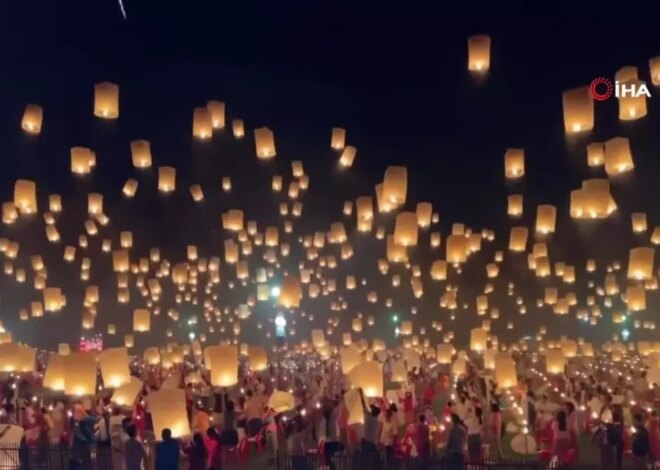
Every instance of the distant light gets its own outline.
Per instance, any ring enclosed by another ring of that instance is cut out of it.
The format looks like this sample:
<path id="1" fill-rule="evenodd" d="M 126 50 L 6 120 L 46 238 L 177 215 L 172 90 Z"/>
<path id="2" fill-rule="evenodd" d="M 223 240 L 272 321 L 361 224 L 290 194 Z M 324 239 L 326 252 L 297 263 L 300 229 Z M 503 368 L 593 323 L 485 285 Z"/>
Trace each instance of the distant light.
<path id="1" fill-rule="evenodd" d="M 622 334 L 622 338 L 625 340 L 627 340 L 630 334 L 630 332 L 626 329 L 624 329 L 621 334 Z"/>
<path id="2" fill-rule="evenodd" d="M 397 326 L 395 329 L 395 335 L 398 336 L 399 336 L 400 332 L 399 328 Z"/>
<path id="3" fill-rule="evenodd" d="M 398 315 L 393 315 L 392 319 L 394 322 L 398 322 Z"/>
<path id="4" fill-rule="evenodd" d="M 285 318 L 283 316 L 279 315 L 275 318 L 275 324 L 276 326 L 281 328 L 285 327 L 287 323 Z"/>
<path id="5" fill-rule="evenodd" d="M 195 332 L 190 332 L 189 335 L 188 334 L 190 340 L 194 340 L 196 335 L 195 336 Z"/>
<path id="6" fill-rule="evenodd" d="M 270 293 L 271 297 L 279 297 L 281 292 L 281 290 L 279 286 L 275 286 L 271 288 Z"/>

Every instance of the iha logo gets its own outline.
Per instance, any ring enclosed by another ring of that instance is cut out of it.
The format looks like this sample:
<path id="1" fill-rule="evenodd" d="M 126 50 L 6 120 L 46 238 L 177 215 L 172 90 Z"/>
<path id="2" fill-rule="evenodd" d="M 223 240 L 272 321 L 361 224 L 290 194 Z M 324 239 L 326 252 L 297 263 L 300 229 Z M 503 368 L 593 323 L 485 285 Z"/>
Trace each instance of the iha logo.
<path id="1" fill-rule="evenodd" d="M 622 83 L 616 80 L 613 85 L 611 80 L 603 77 L 597 77 L 590 83 L 590 92 L 593 98 L 597 101 L 605 101 L 612 97 L 613 94 L 616 98 L 628 97 L 638 97 L 642 95 L 648 97 L 652 97 L 645 83 Z"/>

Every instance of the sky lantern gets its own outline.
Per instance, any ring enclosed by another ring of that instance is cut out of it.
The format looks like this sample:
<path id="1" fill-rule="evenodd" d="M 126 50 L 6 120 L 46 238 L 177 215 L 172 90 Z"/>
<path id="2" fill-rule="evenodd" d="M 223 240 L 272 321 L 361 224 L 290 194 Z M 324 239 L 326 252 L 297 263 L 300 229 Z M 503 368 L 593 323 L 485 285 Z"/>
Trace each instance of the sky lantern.
<path id="1" fill-rule="evenodd" d="M 340 156 L 339 161 L 339 166 L 345 168 L 350 168 L 355 160 L 356 154 L 356 147 L 348 145 L 344 148 Z"/>
<path id="2" fill-rule="evenodd" d="M 615 176 L 629 171 L 634 169 L 634 165 L 630 145 L 629 139 L 622 137 L 616 137 L 605 142 L 605 169 L 608 176 Z"/>
<path id="3" fill-rule="evenodd" d="M 562 93 L 563 115 L 565 134 L 570 135 L 593 130 L 594 124 L 594 101 L 589 87 L 585 87 L 573 88 Z"/>
<path id="4" fill-rule="evenodd" d="M 150 317 L 151 315 L 149 309 L 135 309 L 133 313 L 133 331 L 138 332 L 146 332 L 150 330 Z"/>
<path id="5" fill-rule="evenodd" d="M 129 360 L 126 348 L 110 348 L 102 351 L 98 358 L 104 385 L 111 388 L 116 388 L 129 382 L 131 378 L 129 367 Z"/>
<path id="6" fill-rule="evenodd" d="M 194 202 L 200 202 L 204 200 L 204 194 L 202 189 L 200 185 L 196 184 L 190 186 L 189 190 L 193 199 Z"/>
<path id="7" fill-rule="evenodd" d="M 28 104 L 25 109 L 23 115 L 21 124 L 21 128 L 28 133 L 38 135 L 41 130 L 43 118 L 43 110 L 40 106 L 32 104 Z"/>
<path id="8" fill-rule="evenodd" d="M 300 280 L 297 276 L 288 275 L 284 277 L 280 288 L 280 294 L 278 298 L 278 305 L 287 308 L 297 308 L 300 306 L 300 302 L 302 298 L 302 288 Z"/>
<path id="9" fill-rule="evenodd" d="M 354 318 L 352 321 L 351 326 L 353 331 L 357 333 L 358 333 L 362 332 L 363 326 L 361 318 Z"/>
<path id="10" fill-rule="evenodd" d="M 328 242 L 335 244 L 340 244 L 344 243 L 347 239 L 346 231 L 344 226 L 342 222 L 339 222 L 331 224 L 330 229 L 328 236 Z M 322 248 L 322 244 L 319 248 Z"/>
<path id="11" fill-rule="evenodd" d="M 590 167 L 594 167 L 603 166 L 605 159 L 605 148 L 603 143 L 599 142 L 594 142 L 587 145 L 587 162 Z"/>
<path id="12" fill-rule="evenodd" d="M 478 35 L 473 35 L 468 37 L 468 71 L 475 73 L 484 73 L 488 72 L 490 65 L 490 58 L 491 40 L 490 36 L 483 34 Z"/>
<path id="13" fill-rule="evenodd" d="M 365 397 L 372 398 L 383 397 L 383 374 L 381 364 L 375 361 L 365 361 L 353 368 L 348 375 L 352 388 L 362 388 Z"/>
<path id="14" fill-rule="evenodd" d="M 546 369 L 549 374 L 563 374 L 565 366 L 565 357 L 563 351 L 560 349 L 550 349 L 546 351 Z"/>
<path id="15" fill-rule="evenodd" d="M 419 202 L 416 207 L 416 213 L 418 226 L 421 228 L 425 228 L 431 225 L 433 211 L 432 208 L 432 204 L 428 202 Z"/>
<path id="16" fill-rule="evenodd" d="M 628 279 L 635 280 L 649 280 L 653 277 L 654 259 L 654 249 L 646 247 L 638 247 L 630 250 L 628 268 Z"/>
<path id="17" fill-rule="evenodd" d="M 641 233 L 647 231 L 647 222 L 646 213 L 632 213 L 631 216 L 632 225 L 632 229 L 634 233 Z"/>
<path id="18" fill-rule="evenodd" d="M 537 233 L 545 234 L 554 233 L 555 229 L 556 219 L 556 207 L 551 205 L 540 205 L 537 207 L 536 228 Z"/>
<path id="19" fill-rule="evenodd" d="M 639 119 L 647 115 L 646 94 L 642 93 L 635 94 L 631 93 L 623 93 L 618 97 L 619 109 L 619 120 L 624 121 L 629 121 Z M 639 90 L 646 86 L 645 82 L 637 79 L 633 79 L 631 80 L 623 80 L 620 84 L 621 89 L 632 87 Z"/>
<path id="20" fill-rule="evenodd" d="M 160 192 L 166 193 L 173 192 L 176 187 L 176 169 L 172 167 L 165 166 L 158 168 L 158 188 Z"/>
<path id="21" fill-rule="evenodd" d="M 245 133 L 245 127 L 243 119 L 236 118 L 232 120 L 232 132 L 234 137 L 238 139 L 244 137 Z"/>
<path id="22" fill-rule="evenodd" d="M 112 252 L 113 258 L 113 270 L 119 273 L 128 272 L 130 268 L 130 262 L 129 251 L 125 249 L 117 250 Z"/>
<path id="23" fill-rule="evenodd" d="M 331 137 L 331 148 L 336 150 L 340 150 L 344 149 L 345 145 L 346 137 L 346 130 L 342 128 L 334 127 L 336 128 L 332 128 Z"/>
<path id="24" fill-rule="evenodd" d="M 186 403 L 185 390 L 178 388 L 163 388 L 163 389 L 150 393 L 147 398 L 149 410 L 151 414 L 156 440 L 162 440 L 161 435 L 164 429 L 171 429 L 172 437 L 179 438 L 190 436 L 191 432 L 186 409 Z"/>
<path id="25" fill-rule="evenodd" d="M 116 387 L 112 395 L 111 401 L 115 404 L 124 407 L 132 407 L 136 399 L 144 384 L 141 380 L 136 377 L 131 376 L 129 381 L 118 387 Z"/>
<path id="26" fill-rule="evenodd" d="M 195 108 L 193 111 L 193 137 L 202 140 L 210 139 L 213 135 L 213 122 L 211 119 L 211 114 L 207 108 Z"/>
<path id="27" fill-rule="evenodd" d="M 91 149 L 84 147 L 72 147 L 70 150 L 71 172 L 78 175 L 85 175 L 90 173 L 93 166 L 94 156 L 93 158 Z"/>
<path id="28" fill-rule="evenodd" d="M 230 210 L 228 212 L 223 213 L 222 218 L 223 228 L 226 230 L 238 232 L 244 229 L 244 214 L 242 210 Z"/>
<path id="29" fill-rule="evenodd" d="M 514 361 L 507 353 L 497 353 L 494 359 L 495 381 L 500 388 L 509 388 L 516 387 L 518 384 L 516 368 Z"/>
<path id="30" fill-rule="evenodd" d="M 225 103 L 221 101 L 211 100 L 206 103 L 206 108 L 209 112 L 212 126 L 213 129 L 221 129 L 225 127 Z"/>
<path id="31" fill-rule="evenodd" d="M 625 294 L 627 305 L 629 310 L 633 312 L 642 311 L 646 309 L 646 292 L 643 286 L 628 286 Z"/>
<path id="32" fill-rule="evenodd" d="M 525 165 L 524 150 L 519 148 L 511 148 L 506 150 L 505 157 L 505 177 L 509 179 L 515 179 L 524 176 L 525 172 Z"/>
<path id="33" fill-rule="evenodd" d="M 508 196 L 508 207 L 507 214 L 513 217 L 518 217 L 522 216 L 523 212 L 523 195 L 519 194 L 516 194 Z"/>
<path id="34" fill-rule="evenodd" d="M 43 387 L 59 392 L 63 392 L 65 388 L 65 354 L 55 354 L 51 353 L 48 357 L 48 360 L 43 380 Z"/>
<path id="35" fill-rule="evenodd" d="M 19 210 L 21 214 L 33 214 L 37 212 L 36 182 L 28 180 L 16 180 L 14 187 L 14 206 Z"/>
<path id="36" fill-rule="evenodd" d="M 407 186 L 407 171 L 406 167 L 398 166 L 388 166 L 385 172 L 382 189 L 382 199 L 392 206 L 397 207 L 402 205 L 406 202 Z"/>
<path id="37" fill-rule="evenodd" d="M 512 227 L 510 232 L 509 247 L 510 250 L 516 252 L 521 252 L 525 251 L 527 243 L 528 233 L 528 228 L 520 226 L 515 226 L 517 227 Z"/>
<path id="38" fill-rule="evenodd" d="M 276 153 L 274 135 L 272 131 L 266 127 L 262 127 L 254 130 L 257 157 L 260 159 L 270 159 L 275 157 Z"/>
<path id="39" fill-rule="evenodd" d="M 134 197 L 136 193 L 138 187 L 138 183 L 137 180 L 133 179 L 128 179 L 125 183 L 122 189 L 122 193 L 123 193 L 125 197 L 130 198 Z"/>
<path id="40" fill-rule="evenodd" d="M 408 261 L 408 255 L 405 246 L 397 244 L 394 240 L 394 236 L 389 235 L 391 236 L 387 236 L 386 242 L 386 246 L 387 260 L 393 263 L 404 263 Z"/>
<path id="41" fill-rule="evenodd" d="M 471 330 L 470 343 L 470 349 L 477 352 L 480 352 L 486 349 L 487 345 L 488 332 L 482 328 L 475 328 Z"/>
<path id="42" fill-rule="evenodd" d="M 447 237 L 446 246 L 446 256 L 447 262 L 454 264 L 462 263 L 467 260 L 468 248 L 468 242 L 466 236 L 452 234 Z"/>
<path id="43" fill-rule="evenodd" d="M 3 203 L 2 208 L 2 219 L 3 223 L 9 225 L 14 223 L 18 218 L 19 214 L 16 208 L 12 202 Z"/>
<path id="44" fill-rule="evenodd" d="M 152 157 L 151 153 L 150 142 L 146 140 L 135 140 L 131 142 L 131 148 L 132 162 L 134 167 L 139 169 L 150 168 L 152 164 Z"/>
<path id="45" fill-rule="evenodd" d="M 394 233 L 394 242 L 399 245 L 406 246 L 413 246 L 417 245 L 418 235 L 418 226 L 416 213 L 412 212 L 400 212 L 396 217 Z"/>
<path id="46" fill-rule="evenodd" d="M 204 353 L 205 359 L 208 359 L 205 367 L 211 371 L 211 382 L 213 386 L 222 387 L 227 387 L 235 385 L 238 381 L 238 348 L 234 345 L 220 345 L 206 348 Z"/>
<path id="47" fill-rule="evenodd" d="M 92 352 L 74 352 L 64 357 L 64 388 L 67 395 L 76 397 L 87 396 L 96 394 L 97 367 L 96 355 Z"/>
<path id="48" fill-rule="evenodd" d="M 103 82 L 95 85 L 94 104 L 94 116 L 107 119 L 116 119 L 119 115 L 119 88 L 116 84 L 108 82 Z"/>
<path id="49" fill-rule="evenodd" d="M 98 215 L 103 213 L 103 195 L 98 193 L 89 193 L 88 196 L 88 213 L 91 215 Z"/>

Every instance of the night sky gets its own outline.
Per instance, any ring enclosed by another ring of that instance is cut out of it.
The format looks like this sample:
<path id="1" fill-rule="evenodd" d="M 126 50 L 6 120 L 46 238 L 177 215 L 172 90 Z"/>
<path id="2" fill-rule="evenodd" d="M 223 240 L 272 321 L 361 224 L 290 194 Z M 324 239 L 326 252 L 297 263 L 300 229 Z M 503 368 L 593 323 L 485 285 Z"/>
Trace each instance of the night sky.
<path id="1" fill-rule="evenodd" d="M 75 243 L 83 229 L 89 192 L 103 192 L 111 226 L 106 235 L 118 246 L 118 231 L 133 230 L 135 251 L 146 257 L 151 246 L 161 246 L 166 257 L 184 260 L 186 244 L 197 244 L 205 256 L 222 256 L 221 212 L 241 207 L 262 226 L 279 223 L 278 202 L 269 187 L 273 173 L 291 179 L 290 161 L 302 160 L 311 183 L 295 234 L 311 234 L 341 220 L 344 201 L 373 193 L 388 164 L 408 167 L 408 209 L 428 200 L 439 214 L 443 247 L 431 253 L 427 233 L 412 258 L 423 267 L 444 256 L 444 243 L 454 221 L 475 229 L 494 228 L 496 238 L 452 282 L 460 285 L 468 310 L 459 309 L 455 322 L 437 304 L 445 283 L 425 283 L 424 299 L 413 300 L 406 280 L 398 291 L 377 272 L 376 259 L 385 257 L 384 242 L 354 234 L 354 216 L 344 221 L 357 256 L 334 276 L 341 287 L 346 273 L 369 279 L 368 289 L 348 295 L 349 310 L 331 313 L 325 300 L 303 305 L 321 327 L 329 317 L 340 316 L 343 331 L 357 311 L 385 319 L 362 336 L 393 339 L 391 315 L 413 320 L 416 328 L 437 319 L 462 342 L 483 317 L 476 317 L 473 298 L 484 288 L 484 267 L 496 249 L 507 249 L 510 226 L 524 224 L 533 230 L 537 204 L 552 204 L 558 207 L 557 233 L 548 240 L 552 260 L 575 264 L 579 283 L 573 288 L 583 306 L 589 278 L 602 284 L 606 264 L 621 260 L 623 278 L 630 247 L 646 245 L 653 227 L 660 224 L 660 138 L 660 105 L 655 95 L 648 103 L 648 117 L 627 124 L 618 122 L 616 100 L 596 104 L 595 131 L 572 141 L 564 138 L 561 92 L 587 84 L 597 76 L 612 77 L 618 68 L 633 64 L 648 83 L 648 59 L 660 54 L 658 21 L 639 10 L 609 12 L 601 5 L 542 7 L 520 2 L 507 8 L 471 2 L 468 6 L 358 2 L 248 2 L 124 0 L 127 16 L 125 21 L 116 2 L 72 0 L 49 3 L 27 0 L 4 5 L 0 19 L 0 123 L 0 201 L 11 201 L 16 178 L 37 180 L 41 211 L 54 191 L 63 196 L 64 212 L 58 227 L 65 242 L 57 246 L 46 243 L 41 215 L 12 227 L 0 225 L 0 236 L 20 241 L 24 266 L 29 267 L 29 254 L 42 253 L 49 266 L 49 284 L 64 287 L 69 305 L 59 314 L 20 323 L 17 311 L 42 297 L 27 283 L 17 288 L 11 277 L 0 277 L 0 318 L 19 340 L 47 348 L 80 337 L 82 283 L 78 281 L 80 254 L 74 266 L 61 263 L 62 245 Z M 581 323 L 574 316 L 556 317 L 548 306 L 538 310 L 534 302 L 553 281 L 538 281 L 527 268 L 526 255 L 507 255 L 490 304 L 500 308 L 501 318 L 493 323 L 493 332 L 508 342 L 536 332 L 540 324 L 548 325 L 550 336 L 565 334 L 603 341 L 622 328 L 611 323 L 608 309 L 597 327 Z M 630 137 L 636 170 L 610 182 L 619 210 L 606 221 L 575 223 L 568 216 L 569 193 L 589 177 L 605 177 L 604 170 L 587 167 L 585 145 L 619 136 Z M 131 305 L 115 305 L 116 280 L 107 255 L 99 255 L 97 239 L 91 277 L 104 291 L 95 330 L 104 333 L 107 323 L 117 323 L 119 334 L 106 344 L 119 344 L 131 328 L 131 313 L 140 297 L 133 292 Z M 244 118 L 247 138 L 236 142 L 228 128 L 210 143 L 194 142 L 191 135 L 192 110 L 212 99 L 226 101 L 228 118 Z M 475 80 L 467 71 L 467 36 L 482 32 L 492 37 L 491 67 L 486 79 Z M 111 81 L 120 85 L 120 117 L 116 122 L 97 119 L 92 116 L 94 82 Z M 337 125 L 347 130 L 347 143 L 357 148 L 356 162 L 348 172 L 336 169 L 337 154 L 329 148 L 330 130 Z M 69 148 L 80 144 L 96 150 L 98 165 L 91 176 L 77 179 L 69 172 Z M 152 318 L 152 332 L 138 337 L 138 347 L 162 344 L 166 327 L 175 330 L 175 340 L 184 341 L 189 330 L 162 316 Z M 256 161 L 252 129 L 266 125 L 275 132 L 277 159 L 267 163 Z M 526 149 L 526 177 L 512 183 L 504 180 L 503 155 L 509 146 Z M 130 140 L 150 139 L 155 168 L 137 176 L 130 159 Z M 44 129 L 36 139 L 20 131 L 20 120 L 27 102 L 44 107 Z M 177 193 L 165 198 L 156 192 L 156 166 L 177 167 Z M 256 309 L 241 339 L 253 343 L 262 339 L 252 320 L 267 322 L 274 310 L 263 305 Z M 525 214 L 520 223 L 506 216 L 507 194 L 525 194 Z M 631 234 L 630 212 L 647 212 L 649 231 L 643 238 Z M 510 280 L 526 300 L 528 315 L 520 317 L 505 289 Z M 395 299 L 393 309 L 367 303 L 364 298 L 371 288 Z M 124 200 L 120 190 L 128 177 L 138 177 L 141 186 L 134 201 Z M 186 187 L 202 183 L 208 200 L 195 206 Z M 653 320 L 658 292 L 648 294 L 649 309 L 634 318 Z M 599 274 L 590 278 L 583 274 L 587 257 L 599 260 Z M 243 303 L 245 295 L 222 291 L 222 305 Z M 227 196 L 220 191 L 221 176 L 231 176 L 234 190 Z M 178 306 L 182 320 L 200 312 L 199 307 Z M 297 338 L 308 337 L 309 321 L 297 327 Z M 648 333 L 635 329 L 631 339 L 649 339 Z M 391 232 L 394 218 L 390 215 L 381 222 Z M 288 269 L 295 270 L 299 258 L 291 257 Z M 508 320 L 514 321 L 517 329 L 506 331 Z M 419 307 L 417 316 L 410 315 L 410 305 Z M 203 320 L 194 331 L 204 332 Z"/>

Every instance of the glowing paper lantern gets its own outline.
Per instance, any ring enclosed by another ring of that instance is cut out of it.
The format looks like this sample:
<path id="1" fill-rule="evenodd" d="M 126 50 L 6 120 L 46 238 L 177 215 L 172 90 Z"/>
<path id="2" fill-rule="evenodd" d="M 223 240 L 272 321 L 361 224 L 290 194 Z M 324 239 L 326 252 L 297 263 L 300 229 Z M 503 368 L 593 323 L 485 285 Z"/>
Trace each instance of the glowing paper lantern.
<path id="1" fill-rule="evenodd" d="M 122 189 L 122 193 L 127 197 L 130 198 L 134 197 L 138 187 L 138 182 L 134 179 L 128 179 L 125 183 Z"/>
<path id="2" fill-rule="evenodd" d="M 177 438 L 185 437 L 190 435 L 190 428 L 186 408 L 185 390 L 177 388 L 164 388 L 158 391 L 150 393 L 147 398 L 153 424 L 154 434 L 157 440 L 161 439 L 161 434 L 164 429 L 170 429 L 172 433 L 172 437 Z"/>
<path id="3" fill-rule="evenodd" d="M 192 132 L 194 137 L 203 140 L 208 139 L 212 137 L 213 127 L 211 116 L 211 114 L 206 107 L 195 107 L 193 114 L 193 125 Z"/>
<path id="4" fill-rule="evenodd" d="M 628 268 L 628 279 L 641 280 L 649 280 L 653 277 L 654 257 L 654 248 L 638 247 L 630 250 Z"/>
<path id="5" fill-rule="evenodd" d="M 495 379 L 499 387 L 504 388 L 509 388 L 517 386 L 518 384 L 516 369 L 513 359 L 507 353 L 500 353 L 495 356 L 494 363 Z"/>
<path id="6" fill-rule="evenodd" d="M 626 299 L 628 310 L 635 312 L 637 311 L 641 311 L 646 309 L 646 292 L 643 286 L 628 286 L 626 293 Z"/>
<path id="7" fill-rule="evenodd" d="M 631 213 L 632 224 L 632 228 L 633 232 L 637 233 L 641 233 L 647 231 L 647 222 L 645 213 Z"/>
<path id="8" fill-rule="evenodd" d="M 340 150 L 345 147 L 346 133 L 345 129 L 341 128 L 332 128 L 331 139 L 331 148 L 336 150 Z"/>
<path id="9" fill-rule="evenodd" d="M 295 276 L 285 276 L 282 281 L 282 284 L 280 288 L 280 293 L 277 304 L 285 308 L 298 308 L 300 305 L 300 301 L 302 298 L 302 289 L 300 279 Z"/>
<path id="10" fill-rule="evenodd" d="M 95 395 L 96 391 L 97 366 L 95 353 L 89 352 L 74 352 L 69 355 L 64 357 L 64 387 L 66 395 L 77 396 Z"/>
<path id="11" fill-rule="evenodd" d="M 418 232 L 417 215 L 412 212 L 402 212 L 397 215 L 395 224 L 394 237 L 394 243 L 403 246 L 414 246 L 417 244 L 418 236 Z"/>
<path id="12" fill-rule="evenodd" d="M 115 388 L 130 382 L 130 375 L 128 354 L 126 348 L 110 348 L 102 351 L 98 358 L 101 370 L 103 380 L 105 387 Z"/>
<path id="13" fill-rule="evenodd" d="M 375 398 L 383 396 L 383 378 L 382 367 L 380 363 L 373 361 L 365 361 L 353 368 L 348 375 L 352 388 L 362 388 L 365 397 Z"/>
<path id="14" fill-rule="evenodd" d="M 525 169 L 524 150 L 516 148 L 511 148 L 506 151 L 505 156 L 505 174 L 506 178 L 513 179 L 522 177 L 525 173 Z"/>
<path id="15" fill-rule="evenodd" d="M 28 180 L 16 180 L 14 187 L 14 206 L 19 210 L 21 214 L 32 214 L 37 212 L 36 183 Z"/>
<path id="16" fill-rule="evenodd" d="M 176 187 L 176 169 L 172 167 L 158 167 L 158 187 L 159 191 L 166 193 L 173 192 Z"/>
<path id="17" fill-rule="evenodd" d="M 40 106 L 32 104 L 28 104 L 25 109 L 22 120 L 21 125 L 22 129 L 27 132 L 33 134 L 39 134 L 41 130 L 43 117 L 43 110 Z"/>
<path id="18" fill-rule="evenodd" d="M 603 143 L 598 142 L 594 142 L 587 146 L 587 159 L 589 167 L 595 167 L 603 165 L 605 160 L 605 148 Z"/>
<path id="19" fill-rule="evenodd" d="M 508 196 L 508 215 L 515 217 L 520 217 L 523 213 L 523 196 L 518 194 Z"/>
<path id="20" fill-rule="evenodd" d="M 447 238 L 446 247 L 446 256 L 447 262 L 454 264 L 462 263 L 467 260 L 468 250 L 468 240 L 465 236 L 452 234 Z"/>
<path id="21" fill-rule="evenodd" d="M 349 374 L 352 369 L 363 362 L 363 358 L 355 345 L 351 345 L 349 346 L 340 348 L 340 361 L 343 374 Z"/>
<path id="22" fill-rule="evenodd" d="M 149 310 L 145 309 L 136 309 L 133 313 L 133 331 L 140 332 L 145 332 L 150 330 L 150 314 Z"/>
<path id="23" fill-rule="evenodd" d="M 485 329 L 479 328 L 475 328 L 471 330 L 470 348 L 475 351 L 480 352 L 486 349 L 487 345 L 488 333 Z"/>
<path id="24" fill-rule="evenodd" d="M 539 205 L 537 209 L 536 228 L 536 232 L 543 234 L 554 233 L 555 229 L 556 219 L 556 208 L 551 205 Z"/>
<path id="25" fill-rule="evenodd" d="M 295 409 L 295 397 L 289 393 L 275 390 L 270 396 L 268 402 L 268 408 L 272 409 L 276 413 L 284 413 Z"/>
<path id="26" fill-rule="evenodd" d="M 516 252 L 521 252 L 525 251 L 527 243 L 528 233 L 528 229 L 525 227 L 518 226 L 516 227 L 512 227 L 510 234 L 509 247 L 510 250 Z"/>
<path id="27" fill-rule="evenodd" d="M 560 374 L 564 373 L 565 363 L 565 357 L 563 351 L 560 349 L 550 349 L 546 351 L 546 368 L 548 373 L 553 374 Z"/>
<path id="28" fill-rule="evenodd" d="M 629 171 L 633 169 L 634 165 L 630 146 L 629 139 L 621 137 L 616 137 L 605 142 L 605 167 L 606 173 L 610 176 L 615 176 Z"/>
<path id="29" fill-rule="evenodd" d="M 393 207 L 397 207 L 404 204 L 406 200 L 407 188 L 407 170 L 405 167 L 397 166 L 389 166 L 385 172 L 382 188 L 382 196 L 383 200 Z"/>
<path id="30" fill-rule="evenodd" d="M 103 82 L 95 85 L 94 106 L 94 116 L 109 119 L 116 119 L 119 115 L 119 89 L 118 85 L 108 82 Z"/>
<path id="31" fill-rule="evenodd" d="M 210 370 L 211 378 L 211 382 L 213 386 L 224 387 L 232 386 L 238 382 L 238 350 L 236 346 L 232 345 L 220 345 L 205 348 L 205 359 L 208 359 L 206 366 Z"/>
<path id="32" fill-rule="evenodd" d="M 266 352 L 264 348 L 260 346 L 249 346 L 248 351 L 248 356 L 251 370 L 256 371 L 261 371 L 266 369 L 268 364 Z"/>
<path id="33" fill-rule="evenodd" d="M 131 142 L 131 146 L 132 162 L 134 167 L 140 169 L 147 168 L 151 167 L 152 163 L 152 158 L 150 146 L 150 142 L 146 140 L 136 140 Z"/>
<path id="34" fill-rule="evenodd" d="M 472 72 L 476 72 L 480 73 L 487 72 L 490 66 L 490 56 L 491 38 L 487 35 L 474 35 L 469 37 L 468 38 L 468 70 Z"/>
<path id="35" fill-rule="evenodd" d="M 626 92 L 628 88 L 634 87 L 638 90 L 643 90 L 646 86 L 645 82 L 637 79 L 630 80 L 624 80 L 618 85 L 623 92 L 618 98 L 619 106 L 619 120 L 626 121 L 635 120 L 646 116 L 647 112 L 646 95 L 642 93 L 635 94 Z"/>
<path id="36" fill-rule="evenodd" d="M 268 159 L 272 158 L 276 156 L 276 152 L 273 132 L 266 127 L 262 127 L 254 130 L 257 157 L 261 159 Z"/>
<path id="37" fill-rule="evenodd" d="M 209 110 L 212 126 L 213 129 L 221 129 L 225 127 L 225 103 L 220 101 L 211 100 L 207 102 L 206 108 Z"/>
<path id="38" fill-rule="evenodd" d="M 427 202 L 419 202 L 416 207 L 416 214 L 418 226 L 422 228 L 427 227 L 431 225 L 433 209 L 432 211 L 432 204 Z"/>
<path id="39" fill-rule="evenodd" d="M 580 87 L 565 91 L 562 95 L 564 125 L 566 134 L 569 135 L 592 130 L 594 123 L 594 104 L 592 95 L 589 87 Z"/>
<path id="40" fill-rule="evenodd" d="M 65 355 L 59 354 L 49 354 L 47 366 L 44 374 L 43 387 L 57 391 L 64 391 L 65 387 L 65 364 L 66 362 Z"/>
<path id="41" fill-rule="evenodd" d="M 116 387 L 112 395 L 111 402 L 119 406 L 132 407 L 143 386 L 143 382 L 136 377 L 131 376 L 129 381 L 118 387 Z"/>

